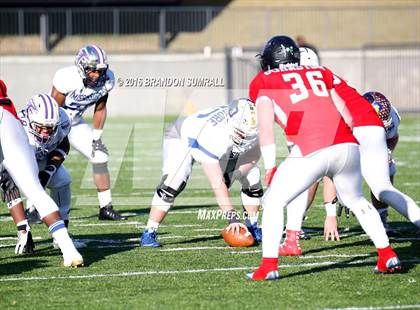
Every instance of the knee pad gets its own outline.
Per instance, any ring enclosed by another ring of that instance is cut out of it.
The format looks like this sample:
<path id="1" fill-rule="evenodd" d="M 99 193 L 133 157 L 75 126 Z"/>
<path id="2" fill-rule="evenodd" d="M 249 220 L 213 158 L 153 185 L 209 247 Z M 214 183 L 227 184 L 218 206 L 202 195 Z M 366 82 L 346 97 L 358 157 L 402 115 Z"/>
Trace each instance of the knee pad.
<path id="1" fill-rule="evenodd" d="M 181 181 L 178 187 L 174 188 L 165 184 L 165 180 L 167 179 L 168 175 L 164 175 L 162 178 L 161 182 L 157 188 L 156 193 L 163 201 L 172 205 L 176 197 L 182 192 L 186 185 L 186 181 Z"/>
<path id="2" fill-rule="evenodd" d="M 105 174 L 109 173 L 108 170 L 107 162 L 103 162 L 105 163 L 92 163 L 92 169 L 94 174 Z"/>
<path id="3" fill-rule="evenodd" d="M 241 198 L 243 205 L 247 205 L 256 206 L 260 204 L 261 197 L 263 197 L 263 191 L 261 182 L 258 182 L 258 183 L 254 185 L 247 188 L 243 188 L 241 192 Z"/>
<path id="4" fill-rule="evenodd" d="M 67 185 L 57 188 L 52 188 L 51 191 L 51 197 L 55 202 L 58 206 L 61 217 L 63 220 L 67 220 L 69 215 L 71 204 L 71 190 L 69 185 Z"/>

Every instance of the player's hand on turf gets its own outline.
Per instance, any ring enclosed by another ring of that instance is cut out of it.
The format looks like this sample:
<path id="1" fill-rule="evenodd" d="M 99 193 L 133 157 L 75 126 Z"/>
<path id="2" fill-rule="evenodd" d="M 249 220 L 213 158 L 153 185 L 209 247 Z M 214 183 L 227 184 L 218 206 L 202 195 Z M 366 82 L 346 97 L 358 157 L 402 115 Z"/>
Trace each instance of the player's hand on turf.
<path id="1" fill-rule="evenodd" d="M 340 237 L 338 231 L 338 226 L 336 216 L 327 216 L 324 223 L 324 237 L 326 241 L 330 240 L 334 241 L 335 240 L 340 241 Z"/>
<path id="2" fill-rule="evenodd" d="M 34 252 L 34 246 L 33 242 L 32 237 L 30 237 L 31 232 L 30 231 L 30 226 L 26 224 L 26 229 L 24 230 L 18 230 L 18 238 L 17 243 L 15 249 L 15 254 L 24 254 L 22 253 L 30 254 Z"/>
<path id="3" fill-rule="evenodd" d="M 265 171 L 265 182 L 267 186 L 270 186 L 272 180 L 277 170 L 277 167 L 272 167 L 274 168 L 268 169 Z"/>
<path id="4" fill-rule="evenodd" d="M 244 228 L 244 229 L 248 230 L 246 226 L 244 224 L 240 223 L 231 223 L 226 229 L 227 232 L 230 232 L 234 234 L 239 234 L 240 230 L 240 228 Z"/>

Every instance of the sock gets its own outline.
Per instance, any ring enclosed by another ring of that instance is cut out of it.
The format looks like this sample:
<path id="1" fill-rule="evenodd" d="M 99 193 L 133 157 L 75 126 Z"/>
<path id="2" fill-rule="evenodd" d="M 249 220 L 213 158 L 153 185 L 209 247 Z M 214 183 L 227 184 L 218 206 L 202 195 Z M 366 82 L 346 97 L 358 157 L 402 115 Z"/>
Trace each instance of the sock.
<path id="1" fill-rule="evenodd" d="M 161 224 L 150 219 L 149 218 L 146 226 L 146 230 L 152 230 L 156 231 L 158 229 L 159 225 Z"/>
<path id="2" fill-rule="evenodd" d="M 64 257 L 65 256 L 66 256 L 74 254 L 75 252 L 78 253 L 74 246 L 74 245 L 71 239 L 68 234 L 67 228 L 66 228 L 63 220 L 59 220 L 54 223 L 50 225 L 48 229 L 59 246 L 60 249 Z"/>
<path id="3" fill-rule="evenodd" d="M 106 206 L 112 202 L 111 194 L 111 190 L 109 189 L 101 192 L 98 192 L 98 198 L 99 200 L 100 208 L 102 208 Z"/>

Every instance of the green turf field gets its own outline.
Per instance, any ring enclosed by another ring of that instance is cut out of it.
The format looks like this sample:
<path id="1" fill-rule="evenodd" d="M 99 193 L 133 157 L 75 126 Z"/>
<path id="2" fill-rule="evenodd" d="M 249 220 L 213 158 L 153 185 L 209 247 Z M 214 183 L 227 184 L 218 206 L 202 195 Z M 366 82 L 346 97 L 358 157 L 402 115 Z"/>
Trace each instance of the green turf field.
<path id="1" fill-rule="evenodd" d="M 245 274 L 253 270 L 260 262 L 261 246 L 243 249 L 229 249 L 220 236 L 220 230 L 227 225 L 223 220 L 197 220 L 198 210 L 217 210 L 216 205 L 200 167 L 196 166 L 187 188 L 177 200 L 176 205 L 159 230 L 162 249 L 144 249 L 139 247 L 138 238 L 147 220 L 148 209 L 154 190 L 160 179 L 161 159 L 161 140 L 164 121 L 157 119 L 109 119 L 105 129 L 104 140 L 111 152 L 110 168 L 112 175 L 114 207 L 130 217 L 126 222 L 99 222 L 96 193 L 91 178 L 91 168 L 80 154 L 72 151 L 65 164 L 73 175 L 73 204 L 71 216 L 70 231 L 76 238 L 88 242 L 88 248 L 81 250 L 86 263 L 86 268 L 68 269 L 61 267 L 61 253 L 53 248 L 46 226 L 33 225 L 36 248 L 36 255 L 19 257 L 14 254 L 16 230 L 5 205 L 1 204 L 0 219 L 0 309 L 14 308 L 29 309 L 63 308 L 80 309 L 148 309 L 158 308 L 183 309 L 323 309 L 327 308 L 378 309 L 420 309 L 420 235 L 415 233 L 414 226 L 390 209 L 391 226 L 403 230 L 404 238 L 390 240 L 403 261 L 404 273 L 392 275 L 374 275 L 372 271 L 376 262 L 375 247 L 361 231 L 355 218 L 350 217 L 350 232 L 343 233 L 341 242 L 323 242 L 322 233 L 324 210 L 320 207 L 321 195 L 317 194 L 316 205 L 309 213 L 304 227 L 312 229 L 312 240 L 302 241 L 304 256 L 280 259 L 280 273 L 282 277 L 279 281 L 256 283 L 245 280 Z M 400 129 L 401 139 L 394 155 L 399 165 L 395 185 L 420 203 L 420 115 L 404 115 Z M 235 201 L 240 202 L 237 184 L 232 191 Z M 347 226 L 346 219 L 341 219 L 342 228 Z M 283 148 L 279 156 L 287 154 Z"/>

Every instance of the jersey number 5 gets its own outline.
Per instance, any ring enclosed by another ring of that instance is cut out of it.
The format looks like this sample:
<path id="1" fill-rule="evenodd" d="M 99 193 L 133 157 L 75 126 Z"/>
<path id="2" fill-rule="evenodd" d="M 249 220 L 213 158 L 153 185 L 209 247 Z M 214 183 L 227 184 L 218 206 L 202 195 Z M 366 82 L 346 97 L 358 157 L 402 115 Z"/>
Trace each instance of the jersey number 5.
<path id="1" fill-rule="evenodd" d="M 298 92 L 294 93 L 289 96 L 293 105 L 305 99 L 309 98 L 309 92 L 305 85 L 304 81 L 301 75 L 297 73 L 293 72 L 293 73 L 284 74 L 282 79 L 286 82 L 292 82 L 291 86 L 293 90 L 298 90 Z M 321 71 L 308 71 L 305 75 L 308 82 L 314 95 L 324 97 L 328 97 L 328 93 L 326 85 L 322 79 L 323 77 Z"/>

